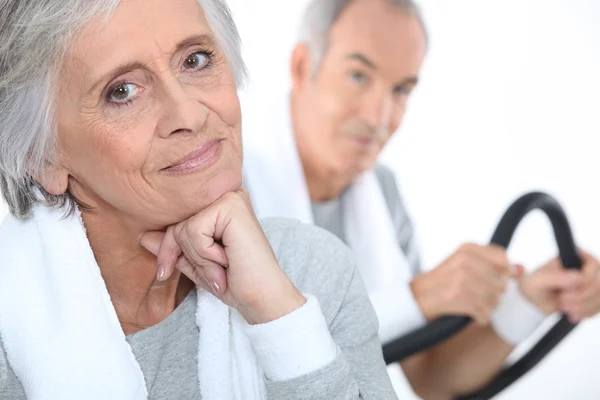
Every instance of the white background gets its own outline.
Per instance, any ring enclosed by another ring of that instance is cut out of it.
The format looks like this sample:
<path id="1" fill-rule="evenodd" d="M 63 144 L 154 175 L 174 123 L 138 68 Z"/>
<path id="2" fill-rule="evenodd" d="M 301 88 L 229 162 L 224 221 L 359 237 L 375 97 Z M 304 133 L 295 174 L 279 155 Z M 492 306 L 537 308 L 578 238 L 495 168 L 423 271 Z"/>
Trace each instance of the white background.
<path id="1" fill-rule="evenodd" d="M 546 190 L 559 200 L 568 214 L 578 244 L 600 257 L 600 194 L 597 177 L 599 169 L 597 138 L 600 133 L 600 0 L 421 0 L 421 4 L 431 37 L 431 48 L 423 70 L 421 83 L 412 100 L 404 124 L 384 153 L 382 159 L 395 170 L 418 230 L 425 264 L 430 269 L 463 241 L 487 242 L 502 211 L 519 195 L 530 190 Z M 229 0 L 244 42 L 244 55 L 253 79 L 242 97 L 245 113 L 252 112 L 248 99 L 256 106 L 288 89 L 288 58 L 305 0 Z M 501 399 L 600 399 L 600 318 L 595 318 L 582 324 L 531 373 L 496 398 Z M 556 250 L 547 220 L 540 214 L 534 213 L 521 224 L 510 250 L 511 258 L 533 268 L 555 254 Z M 405 382 L 400 378 L 394 380 L 400 399 L 414 398 Z M 0 203 L 0 219 L 7 209 Z"/>

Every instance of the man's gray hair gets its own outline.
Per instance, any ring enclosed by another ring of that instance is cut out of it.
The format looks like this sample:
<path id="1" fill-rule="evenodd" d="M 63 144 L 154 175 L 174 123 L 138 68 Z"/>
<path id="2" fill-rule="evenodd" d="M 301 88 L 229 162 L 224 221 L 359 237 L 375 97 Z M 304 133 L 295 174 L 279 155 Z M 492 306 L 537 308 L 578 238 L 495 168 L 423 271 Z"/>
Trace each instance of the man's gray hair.
<path id="1" fill-rule="evenodd" d="M 76 201 L 69 193 L 59 196 L 53 196 L 43 190 L 34 178 L 43 174 L 47 166 L 58 162 L 58 152 L 54 103 L 53 99 L 56 94 L 57 77 L 69 45 L 81 28 L 95 17 L 109 16 L 116 8 L 121 0 L 1 0 L 0 5 L 0 189 L 12 215 L 18 218 L 27 218 L 36 203 L 43 202 L 51 206 L 69 205 L 72 210 Z M 246 75 L 246 68 L 241 56 L 241 41 L 230 11 L 225 0 L 197 0 L 201 6 L 218 43 L 229 62 L 237 84 L 242 85 Z"/>
<path id="2" fill-rule="evenodd" d="M 300 41 L 307 45 L 311 53 L 313 61 L 313 74 L 317 74 L 328 48 L 330 31 L 345 10 L 353 0 L 312 0 L 307 7 L 302 20 L 300 28 Z M 416 3 L 412 0 L 383 0 L 387 3 L 397 8 L 399 11 L 407 13 L 417 18 L 422 26 L 427 42 L 428 40 L 428 33 L 420 10 Z"/>

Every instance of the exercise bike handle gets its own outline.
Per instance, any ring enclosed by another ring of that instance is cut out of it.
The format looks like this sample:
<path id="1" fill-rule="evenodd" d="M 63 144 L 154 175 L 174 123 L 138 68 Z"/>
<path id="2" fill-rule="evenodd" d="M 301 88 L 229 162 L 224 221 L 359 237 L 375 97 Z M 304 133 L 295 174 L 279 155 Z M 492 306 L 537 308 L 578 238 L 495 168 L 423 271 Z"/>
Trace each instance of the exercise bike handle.
<path id="1" fill-rule="evenodd" d="M 507 249 L 518 226 L 528 213 L 537 209 L 543 211 L 551 222 L 562 265 L 566 268 L 580 269 L 582 264 L 573 237 L 570 225 L 564 211 L 558 202 L 551 196 L 542 192 L 530 192 L 520 197 L 509 207 L 500 220 L 492 237 L 490 243 Z M 444 316 L 383 346 L 384 358 L 387 364 L 401 361 L 410 356 L 437 345 L 453 336 L 473 321 L 470 317 L 462 316 Z M 569 322 L 564 315 L 543 338 L 523 357 L 513 365 L 502 372 L 478 392 L 462 397 L 456 400 L 480 400 L 489 399 L 514 382 L 531 369 L 577 325 Z"/>

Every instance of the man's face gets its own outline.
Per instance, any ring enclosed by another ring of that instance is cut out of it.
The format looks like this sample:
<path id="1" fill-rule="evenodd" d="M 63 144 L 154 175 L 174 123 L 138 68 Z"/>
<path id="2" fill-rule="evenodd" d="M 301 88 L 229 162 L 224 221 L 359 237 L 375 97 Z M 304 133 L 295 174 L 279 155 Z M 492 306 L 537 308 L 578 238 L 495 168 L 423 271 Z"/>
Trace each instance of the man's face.
<path id="1" fill-rule="evenodd" d="M 381 0 L 354 0 L 342 14 L 330 32 L 327 53 L 316 75 L 308 78 L 306 84 L 295 88 L 300 91 L 301 107 L 299 114 L 302 133 L 297 135 L 298 145 L 303 162 L 327 173 L 355 175 L 373 166 L 379 154 L 392 135 L 399 127 L 404 115 L 408 98 L 417 83 L 417 78 L 426 53 L 426 41 L 423 29 L 418 19 L 406 13 L 400 12 Z"/>

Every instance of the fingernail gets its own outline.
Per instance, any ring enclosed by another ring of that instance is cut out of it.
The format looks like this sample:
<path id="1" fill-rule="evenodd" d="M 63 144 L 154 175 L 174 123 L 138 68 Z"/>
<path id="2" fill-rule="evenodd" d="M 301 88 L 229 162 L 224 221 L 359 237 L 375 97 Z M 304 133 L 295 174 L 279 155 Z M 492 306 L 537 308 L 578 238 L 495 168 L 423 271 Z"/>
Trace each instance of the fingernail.
<path id="1" fill-rule="evenodd" d="M 164 269 L 163 267 L 159 265 L 158 267 L 157 276 L 157 280 L 159 280 L 160 281 L 163 277 L 165 273 Z"/>
<path id="2" fill-rule="evenodd" d="M 211 287 L 213 291 L 216 296 L 220 296 L 220 292 L 221 292 L 219 285 L 215 282 L 214 281 L 211 285 Z"/>
<path id="3" fill-rule="evenodd" d="M 215 296 L 219 296 L 220 292 L 220 286 L 219 288 L 218 284 L 209 282 L 207 278 L 203 278 L 207 287 L 212 291 Z"/>

